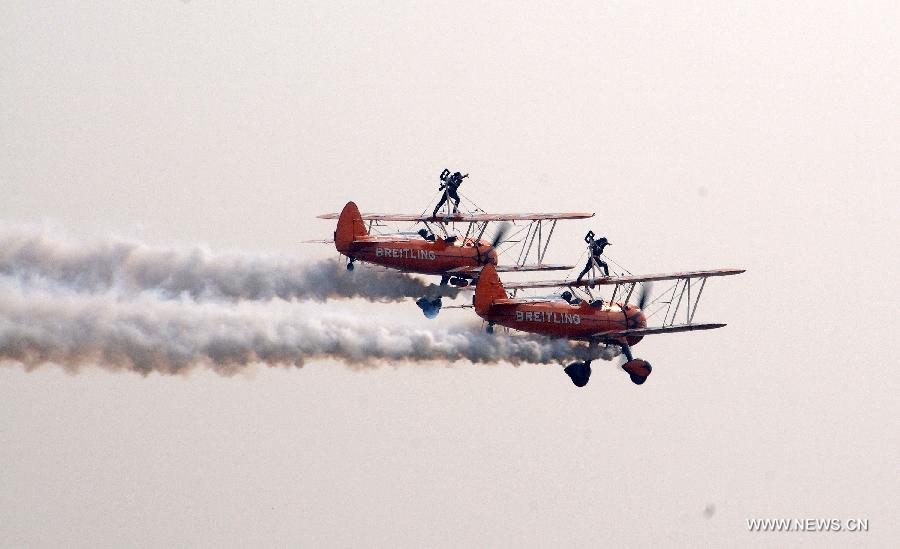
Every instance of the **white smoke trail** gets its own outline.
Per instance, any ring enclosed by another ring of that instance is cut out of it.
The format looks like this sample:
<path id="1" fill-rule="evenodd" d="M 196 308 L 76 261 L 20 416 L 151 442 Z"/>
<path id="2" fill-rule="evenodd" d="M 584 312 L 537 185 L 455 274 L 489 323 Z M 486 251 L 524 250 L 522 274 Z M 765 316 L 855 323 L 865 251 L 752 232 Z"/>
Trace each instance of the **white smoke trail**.
<path id="1" fill-rule="evenodd" d="M 51 235 L 44 231 L 0 228 L 0 274 L 16 278 L 24 284 L 59 286 L 74 292 L 99 293 L 113 291 L 125 294 L 149 291 L 166 298 L 188 296 L 195 300 L 268 300 L 272 298 L 325 301 L 334 298 L 361 298 L 373 301 L 395 301 L 410 297 L 457 296 L 457 288 L 431 284 L 402 273 L 363 268 L 349 273 L 337 259 L 309 262 L 298 256 L 240 253 L 214 253 L 202 248 L 155 248 L 137 242 L 112 238 L 90 242 L 75 242 Z"/>
<path id="2" fill-rule="evenodd" d="M 475 363 L 551 363 L 586 357 L 587 347 L 542 337 L 484 333 L 477 325 L 426 328 L 388 327 L 369 321 L 328 314 L 301 303 L 283 301 L 223 303 L 183 300 L 160 300 L 148 293 L 119 299 L 113 294 L 56 294 L 26 288 L 6 277 L 0 277 L 0 361 L 14 361 L 30 369 L 51 362 L 76 372 L 86 364 L 141 373 L 177 374 L 202 365 L 228 376 L 254 363 L 301 366 L 311 359 L 334 359 L 359 368 L 381 364 L 467 361 Z M 611 359 L 619 351 L 606 347 L 598 358 Z"/>

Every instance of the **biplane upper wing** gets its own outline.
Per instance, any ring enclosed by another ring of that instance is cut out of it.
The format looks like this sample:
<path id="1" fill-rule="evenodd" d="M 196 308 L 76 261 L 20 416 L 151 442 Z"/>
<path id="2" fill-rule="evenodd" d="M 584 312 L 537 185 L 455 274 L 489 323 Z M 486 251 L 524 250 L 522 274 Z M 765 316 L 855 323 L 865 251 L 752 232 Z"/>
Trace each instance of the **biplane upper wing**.
<path id="1" fill-rule="evenodd" d="M 563 280 L 559 280 L 512 282 L 504 283 L 505 289 L 571 287 L 591 287 L 599 285 L 612 285 L 654 281 L 685 279 L 690 278 L 703 278 L 735 275 L 745 272 L 746 269 L 730 268 L 690 271 L 644 275 L 634 275 L 599 277 L 592 279 L 584 279 L 579 282 Z"/>
<path id="2" fill-rule="evenodd" d="M 457 214 L 449 216 L 432 216 L 426 215 L 362 213 L 361 217 L 365 221 L 412 222 L 436 222 L 440 223 L 459 222 L 523 221 L 569 220 L 574 219 L 583 219 L 593 217 L 595 213 L 581 212 L 564 212 L 562 213 L 525 213 L 491 214 L 484 213 L 478 214 Z M 340 213 L 329 213 L 316 216 L 321 219 L 339 219 Z"/>
<path id="3" fill-rule="evenodd" d="M 395 235 L 379 235 L 367 236 L 363 238 L 357 238 L 353 240 L 353 243 L 372 242 L 381 242 L 400 243 L 409 242 L 414 239 L 408 235 L 416 233 L 398 233 Z M 314 239 L 301 241 L 301 243 L 308 244 L 334 244 L 334 239 Z"/>
<path id="4" fill-rule="evenodd" d="M 683 324 L 652 327 L 636 328 L 601 332 L 591 335 L 589 339 L 596 339 L 600 340 L 609 339 L 614 339 L 631 336 L 641 336 L 668 333 L 675 333 L 688 331 L 717 329 L 727 325 L 723 323 L 697 323 L 695 324 Z"/>
<path id="5" fill-rule="evenodd" d="M 549 303 L 554 303 L 558 301 L 554 299 L 540 298 L 506 298 L 502 299 L 494 299 L 492 302 L 493 305 L 518 305 L 540 303 L 548 302 Z"/>

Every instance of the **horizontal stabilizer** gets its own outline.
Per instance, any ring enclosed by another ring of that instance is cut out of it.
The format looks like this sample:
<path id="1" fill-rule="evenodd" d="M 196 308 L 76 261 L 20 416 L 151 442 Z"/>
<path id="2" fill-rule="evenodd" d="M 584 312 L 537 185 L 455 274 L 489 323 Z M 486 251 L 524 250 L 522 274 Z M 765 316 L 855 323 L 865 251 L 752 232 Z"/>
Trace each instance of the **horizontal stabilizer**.
<path id="1" fill-rule="evenodd" d="M 655 281 L 713 277 L 736 275 L 745 272 L 745 269 L 731 268 L 691 271 L 643 275 L 633 275 L 600 277 L 592 279 L 584 279 L 579 282 L 563 280 L 558 280 L 514 282 L 504 283 L 507 289 L 543 288 L 564 287 L 592 287 L 602 285 L 611 285 Z"/>
<path id="2" fill-rule="evenodd" d="M 473 214 L 456 214 L 449 216 L 432 216 L 416 214 L 394 214 L 364 213 L 360 215 L 364 221 L 413 222 L 434 222 L 441 223 L 464 222 L 524 221 L 538 221 L 583 219 L 593 217 L 595 213 L 581 212 L 565 212 L 563 213 L 524 213 L 490 214 L 485 213 Z M 316 216 L 321 219 L 337 219 L 340 213 L 329 213 Z"/>

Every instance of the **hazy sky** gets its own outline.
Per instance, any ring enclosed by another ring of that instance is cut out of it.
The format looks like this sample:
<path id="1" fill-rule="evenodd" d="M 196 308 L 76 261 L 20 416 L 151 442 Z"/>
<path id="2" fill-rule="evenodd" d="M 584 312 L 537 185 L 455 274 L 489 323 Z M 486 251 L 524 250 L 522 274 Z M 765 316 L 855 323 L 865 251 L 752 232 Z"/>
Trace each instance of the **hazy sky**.
<path id="1" fill-rule="evenodd" d="M 461 190 L 487 211 L 596 210 L 596 219 L 559 226 L 548 260 L 576 260 L 588 227 L 611 238 L 610 256 L 636 273 L 740 265 L 747 274 L 709 282 L 697 319 L 729 323 L 723 330 L 647 338 L 634 351 L 654 364 L 654 376 L 638 388 L 612 363 L 596 363 L 590 385 L 578 391 L 557 366 L 399 365 L 360 372 L 332 362 L 314 362 L 301 369 L 259 367 L 231 378 L 200 370 L 184 377 L 139 376 L 89 368 L 74 376 L 50 365 L 30 372 L 10 362 L 0 367 L 0 546 L 300 546 L 457 547 L 897 545 L 900 437 L 895 322 L 900 168 L 900 10 L 897 3 L 546 3 L 281 3 L 265 6 L 196 0 L 139 4 L 2 2 L 0 15 L 0 222 L 48 226 L 73 237 L 123 236 L 161 245 L 203 243 L 216 250 L 266 251 L 311 258 L 333 257 L 332 249 L 298 244 L 304 239 L 329 237 L 334 225 L 314 217 L 355 199 L 365 211 L 420 212 L 428 206 L 443 167 L 471 173 Z M 748 533 L 749 518 L 869 518 L 869 533 Z M 411 302 L 392 304 L 334 301 L 329 305 L 380 322 L 439 325 L 466 321 L 472 311 L 448 311 L 428 322 Z"/>

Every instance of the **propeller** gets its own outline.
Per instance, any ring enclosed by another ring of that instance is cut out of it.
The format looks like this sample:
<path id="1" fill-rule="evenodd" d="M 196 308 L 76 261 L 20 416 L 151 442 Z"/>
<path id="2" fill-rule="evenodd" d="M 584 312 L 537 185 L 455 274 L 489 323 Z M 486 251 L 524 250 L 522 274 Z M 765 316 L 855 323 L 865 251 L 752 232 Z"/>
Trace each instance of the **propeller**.
<path id="1" fill-rule="evenodd" d="M 504 241 L 512 227 L 512 224 L 509 222 L 502 222 L 499 226 L 496 232 L 493 240 L 491 246 L 493 248 L 497 246 Z"/>
<path id="2" fill-rule="evenodd" d="M 652 287 L 652 282 L 646 282 L 642 284 L 640 293 L 638 297 L 637 303 L 637 307 L 642 310 L 643 310 L 649 298 Z"/>
<path id="3" fill-rule="evenodd" d="M 641 285 L 641 289 L 637 299 L 636 306 L 639 310 L 643 311 L 645 305 L 647 304 L 652 287 L 652 283 L 646 282 Z M 623 304 L 621 307 L 625 318 L 625 327 L 628 329 L 637 327 L 637 313 L 629 317 L 627 310 L 627 305 Z"/>
<path id="4" fill-rule="evenodd" d="M 483 252 L 480 245 L 476 243 L 476 250 L 478 263 L 482 265 L 486 264 L 489 258 L 488 256 L 491 250 L 494 249 L 505 240 L 512 227 L 512 224 L 508 222 L 503 222 L 498 226 L 491 244 Z"/>

